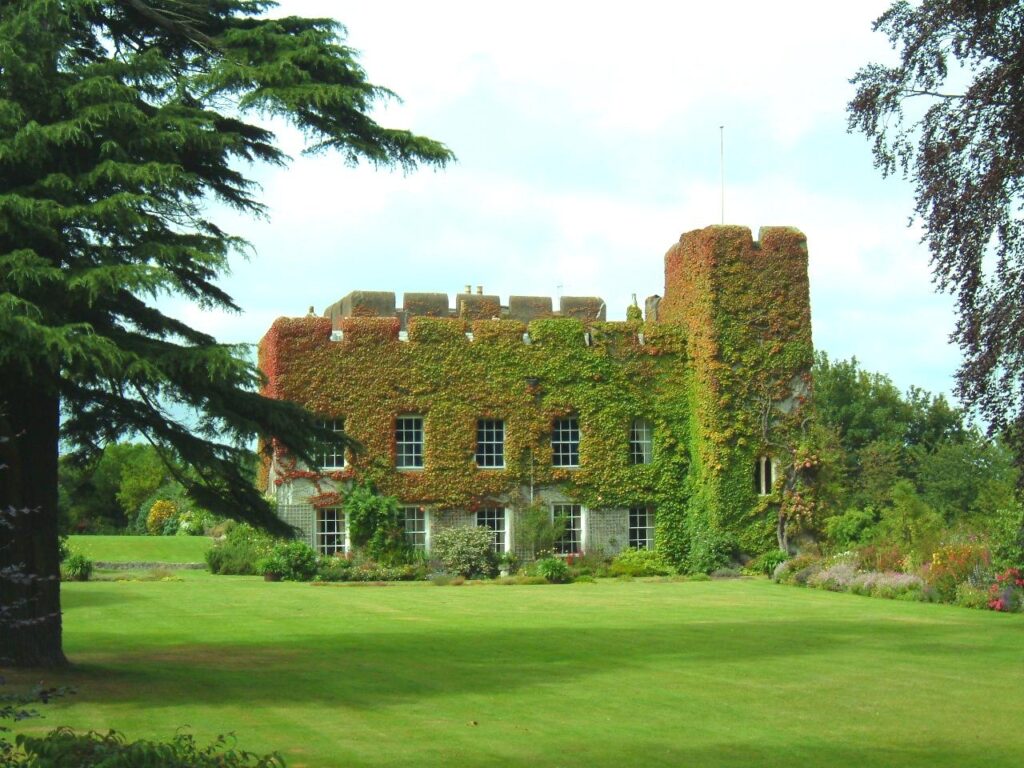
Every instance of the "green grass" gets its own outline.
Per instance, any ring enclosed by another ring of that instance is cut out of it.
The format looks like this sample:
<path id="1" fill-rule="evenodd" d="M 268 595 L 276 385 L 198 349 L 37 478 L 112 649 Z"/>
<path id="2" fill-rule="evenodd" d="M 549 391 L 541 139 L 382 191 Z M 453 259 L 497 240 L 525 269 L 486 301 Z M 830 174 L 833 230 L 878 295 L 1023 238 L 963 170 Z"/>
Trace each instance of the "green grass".
<path id="1" fill-rule="evenodd" d="M 179 563 L 204 562 L 206 552 L 212 544 L 211 538 L 198 536 L 108 536 L 81 535 L 69 537 L 69 545 L 72 552 L 81 554 L 95 561 L 110 562 L 146 562 Z"/>
<path id="2" fill-rule="evenodd" d="M 65 648 L 76 668 L 47 682 L 72 684 L 78 695 L 46 707 L 46 721 L 31 722 L 32 731 L 61 724 L 95 729 L 118 728 L 132 737 L 168 737 L 185 724 L 203 738 L 234 730 L 243 749 L 283 752 L 290 766 L 857 766 L 1011 766 L 1024 762 L 1024 617 L 783 587 L 763 581 L 665 583 L 612 581 L 562 586 L 315 586 L 198 574 L 182 582 L 86 583 L 64 585 Z"/>

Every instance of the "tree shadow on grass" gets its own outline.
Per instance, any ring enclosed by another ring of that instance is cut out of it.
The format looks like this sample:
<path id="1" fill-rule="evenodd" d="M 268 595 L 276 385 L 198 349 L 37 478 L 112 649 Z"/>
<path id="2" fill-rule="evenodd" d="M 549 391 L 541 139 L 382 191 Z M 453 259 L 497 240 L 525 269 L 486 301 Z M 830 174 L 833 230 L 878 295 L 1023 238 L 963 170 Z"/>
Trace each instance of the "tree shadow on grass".
<path id="1" fill-rule="evenodd" d="M 787 747 L 767 746 L 744 736 L 740 727 L 735 740 L 687 747 L 685 734 L 680 734 L 675 745 L 668 745 L 662 740 L 639 740 L 617 745 L 602 744 L 600 751 L 576 753 L 574 764 L 598 768 L 634 765 L 697 768 L 792 768 L 796 766 L 819 766 L 833 768 L 963 768 L 986 768 L 1021 765 L 1022 757 L 1019 748 L 998 741 L 978 744 L 974 738 L 961 739 L 954 733 L 922 743 L 913 743 L 911 732 L 907 742 L 900 744 L 879 744 L 875 743 L 843 744 L 825 734 L 816 738 L 795 738 Z M 473 762 L 477 766 L 509 766 L 506 758 Z"/>
<path id="2" fill-rule="evenodd" d="M 141 600 L 148 600 L 149 598 L 126 589 L 121 591 L 101 590 L 91 590 L 87 586 L 71 592 L 62 589 L 61 597 L 62 609 L 66 611 L 70 609 L 103 607 Z"/>
<path id="3" fill-rule="evenodd" d="M 459 631 L 424 626 L 415 631 L 292 635 L 282 639 L 253 639 L 252 643 L 171 645 L 137 650 L 126 648 L 91 653 L 66 676 L 81 691 L 81 698 L 104 701 L 137 700 L 140 694 L 164 704 L 307 703 L 381 708 L 431 696 L 511 690 L 539 685 L 571 686 L 590 675 L 670 662 L 670 669 L 700 676 L 717 665 L 725 665 L 717 674 L 728 676 L 730 664 L 763 665 L 775 660 L 816 656 L 842 658 L 841 653 L 855 646 L 911 655 L 924 648 L 936 664 L 954 663 L 963 656 L 962 647 L 949 640 L 945 627 L 930 625 L 907 626 L 890 622 L 778 621 L 772 623 L 727 621 L 698 623 L 681 620 L 638 629 L 582 626 L 577 632 L 544 628 L 487 628 Z"/>

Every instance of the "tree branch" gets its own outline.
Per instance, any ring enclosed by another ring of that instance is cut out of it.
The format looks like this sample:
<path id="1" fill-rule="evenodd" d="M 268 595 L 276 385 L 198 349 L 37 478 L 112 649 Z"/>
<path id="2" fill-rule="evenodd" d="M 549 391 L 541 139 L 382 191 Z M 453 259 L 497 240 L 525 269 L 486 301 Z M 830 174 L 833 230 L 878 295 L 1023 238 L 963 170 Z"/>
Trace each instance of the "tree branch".
<path id="1" fill-rule="evenodd" d="M 120 0 L 143 16 L 170 33 L 184 37 L 208 51 L 219 48 L 214 40 L 191 25 L 171 18 L 141 0 Z"/>

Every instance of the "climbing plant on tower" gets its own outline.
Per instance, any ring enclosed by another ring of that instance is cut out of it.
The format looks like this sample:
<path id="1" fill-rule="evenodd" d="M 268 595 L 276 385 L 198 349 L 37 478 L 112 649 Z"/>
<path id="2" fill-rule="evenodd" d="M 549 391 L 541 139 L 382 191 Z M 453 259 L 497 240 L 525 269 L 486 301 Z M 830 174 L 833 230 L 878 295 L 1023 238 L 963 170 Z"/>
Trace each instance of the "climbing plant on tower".
<path id="1" fill-rule="evenodd" d="M 281 525 L 241 470 L 244 445 L 256 433 L 274 434 L 300 456 L 312 457 L 316 440 L 332 439 L 304 409 L 258 395 L 259 373 L 239 350 L 162 313 L 153 300 L 164 294 L 182 295 L 205 308 L 239 309 L 216 282 L 232 253 L 246 244 L 211 221 L 204 205 L 214 199 L 248 214 L 262 214 L 257 185 L 243 172 L 248 162 L 282 165 L 287 159 L 257 116 L 283 119 L 304 132 L 310 152 L 337 150 L 350 162 L 367 161 L 377 166 L 443 166 L 454 158 L 440 142 L 376 124 L 368 112 L 392 93 L 368 82 L 336 21 L 295 17 L 269 18 L 275 3 L 256 0 L 12 0 L 0 4 L 0 371 L 0 464 L 0 508 L 19 511 L 0 532 L 0 572 L 19 562 L 35 577 L 27 582 L 0 579 L 0 605 L 19 605 L 25 620 L 0 635 L 0 658 L 17 665 L 64 664 L 60 629 L 56 508 L 58 440 L 86 455 L 125 435 L 142 434 L 189 465 L 188 491 L 205 507 L 273 527 Z M 174 414 L 196 414 L 187 423 Z"/>

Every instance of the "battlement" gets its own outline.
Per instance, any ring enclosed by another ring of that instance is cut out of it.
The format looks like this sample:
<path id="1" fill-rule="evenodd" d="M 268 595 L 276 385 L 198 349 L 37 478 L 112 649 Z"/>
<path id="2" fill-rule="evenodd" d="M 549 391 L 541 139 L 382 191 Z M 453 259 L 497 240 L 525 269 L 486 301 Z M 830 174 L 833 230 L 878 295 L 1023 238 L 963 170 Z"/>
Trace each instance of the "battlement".
<path id="1" fill-rule="evenodd" d="M 807 238 L 796 228 L 774 226 L 761 228 L 755 241 L 749 228 L 729 225 L 716 225 L 684 233 L 665 255 L 665 296 L 655 304 L 658 320 L 692 324 L 696 315 L 717 312 L 729 304 L 728 295 L 735 295 L 747 302 L 746 311 L 757 314 L 770 307 L 772 295 L 779 290 L 789 293 L 795 289 L 802 293 L 801 304 L 807 306 Z M 738 308 L 730 305 L 730 311 Z"/>
<path id="2" fill-rule="evenodd" d="M 587 321 L 561 315 L 536 319 L 527 323 L 516 319 L 467 320 L 460 317 L 434 317 L 421 315 L 410 318 L 408 330 L 402 330 L 398 317 L 352 316 L 339 318 L 334 322 L 325 317 L 277 318 L 260 343 L 261 349 L 276 349 L 283 344 L 306 350 L 318 346 L 337 346 L 342 350 L 356 346 L 397 344 L 413 346 L 452 345 L 468 348 L 496 344 L 550 347 L 591 347 L 598 350 L 620 349 L 631 346 L 644 347 L 647 355 L 669 354 L 685 351 L 681 334 L 668 333 L 659 324 L 596 320 Z"/>
<path id="3" fill-rule="evenodd" d="M 717 358 L 722 321 L 742 325 L 744 335 L 764 338 L 810 338 L 806 237 L 791 227 L 762 227 L 756 241 L 747 227 L 716 225 L 684 233 L 665 255 L 665 296 L 649 296 L 644 305 L 646 322 L 607 323 L 606 303 L 598 297 L 561 297 L 557 311 L 551 297 L 511 295 L 505 305 L 498 294 L 485 294 L 481 286 L 455 294 L 453 303 L 447 293 L 406 292 L 399 307 L 393 291 L 352 291 L 328 307 L 321 318 L 280 318 L 266 336 L 270 345 L 282 338 L 304 336 L 307 343 L 375 344 L 398 343 L 490 343 L 553 344 L 563 346 L 649 345 L 651 354 L 682 352 L 687 344 L 696 344 L 705 359 Z M 672 326 L 676 332 L 659 332 L 659 325 Z"/>
<path id="4" fill-rule="evenodd" d="M 510 296 L 507 304 L 503 305 L 499 295 L 485 294 L 479 286 L 476 294 L 468 291 L 456 294 L 453 307 L 447 293 L 404 293 L 402 306 L 397 306 L 395 292 L 353 291 L 325 309 L 323 316 L 330 320 L 335 330 L 341 330 L 343 319 L 357 317 L 398 318 L 400 332 L 409 331 L 410 320 L 417 317 L 456 318 L 468 321 L 499 319 L 515 320 L 526 323 L 539 318 L 570 317 L 585 321 L 604 321 L 606 317 L 606 304 L 600 297 L 561 296 L 558 311 L 554 310 L 552 298 L 537 296 Z"/>

